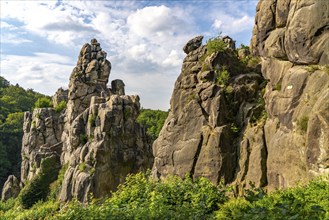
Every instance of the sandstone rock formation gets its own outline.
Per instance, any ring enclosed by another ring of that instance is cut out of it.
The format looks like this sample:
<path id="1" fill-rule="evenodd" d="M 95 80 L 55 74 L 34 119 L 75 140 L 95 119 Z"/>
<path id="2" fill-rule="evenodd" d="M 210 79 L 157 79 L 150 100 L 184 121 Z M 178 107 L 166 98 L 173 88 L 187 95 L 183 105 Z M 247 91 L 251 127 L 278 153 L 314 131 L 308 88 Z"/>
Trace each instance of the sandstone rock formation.
<path id="1" fill-rule="evenodd" d="M 268 153 L 267 160 L 267 176 L 269 189 L 293 186 L 297 182 L 307 180 L 313 176 L 329 172 L 329 67 L 329 1 L 305 0 L 300 1 L 294 0 L 284 1 L 276 0 L 269 1 L 261 0 L 257 7 L 256 23 L 253 34 L 252 41 L 253 53 L 262 56 L 262 74 L 268 81 L 265 95 L 266 109 L 268 116 L 265 126 L 265 139 Z"/>
<path id="2" fill-rule="evenodd" d="M 235 69 L 251 57 L 246 49 L 234 52 L 234 46 L 228 44 L 234 40 L 227 38 L 221 40 L 227 44 L 226 48 L 216 48 L 219 44 L 213 44 L 212 48 L 198 45 L 186 51 L 187 55 L 182 66 L 182 71 L 175 84 L 169 116 L 158 138 L 153 145 L 155 160 L 152 171 L 155 178 L 164 178 L 168 175 L 178 175 L 183 178 L 187 172 L 194 177 L 204 176 L 217 183 L 222 179 L 237 186 L 238 191 L 253 182 L 257 186 L 266 186 L 270 190 L 292 186 L 299 182 L 304 182 L 318 175 L 329 173 L 329 23 L 329 2 L 313 0 L 259 0 L 251 45 L 253 54 L 261 57 L 261 75 L 257 74 L 258 69 Z M 196 38 L 188 42 L 184 49 L 195 42 Z M 264 90 L 264 81 L 268 82 Z"/>
<path id="3" fill-rule="evenodd" d="M 187 172 L 195 178 L 201 176 L 207 177 L 216 184 L 223 180 L 227 183 L 234 181 L 240 155 L 239 148 L 239 129 L 244 129 L 254 121 L 261 117 L 260 91 L 265 85 L 262 77 L 256 68 L 251 68 L 241 62 L 233 49 L 232 40 L 228 42 L 223 41 L 231 38 L 214 39 L 227 45 L 216 52 L 208 53 L 209 48 L 205 45 L 189 52 L 183 63 L 182 70 L 175 84 L 169 115 L 161 132 L 158 139 L 153 143 L 153 151 L 155 159 L 152 172 L 154 178 L 164 178 L 168 175 L 178 175 L 183 178 Z M 246 137 L 246 146 L 253 137 Z M 262 139 L 262 132 L 259 137 Z"/>
<path id="4" fill-rule="evenodd" d="M 45 181 L 37 175 L 42 172 L 42 161 L 52 162 L 54 173 L 51 177 L 57 174 L 59 168 L 61 167 L 65 173 L 64 178 L 58 198 L 62 201 L 66 201 L 75 198 L 83 202 L 87 201 L 90 195 L 101 197 L 116 189 L 119 183 L 123 182 L 127 174 L 145 170 L 151 167 L 153 162 L 150 143 L 145 131 L 136 121 L 140 109 L 139 96 L 125 95 L 124 84 L 122 80 L 112 80 L 112 88 L 106 88 L 111 69 L 111 65 L 96 39 L 92 39 L 90 44 L 85 44 L 81 49 L 76 67 L 72 71 L 68 90 L 59 89 L 53 97 L 54 108 L 35 109 L 32 113 L 26 112 L 24 116 L 24 132 L 22 148 L 22 157 L 21 180 L 22 185 L 29 184 L 22 191 L 27 199 L 34 189 L 30 184 L 34 182 L 38 183 Z M 14 177 L 9 177 L 3 192 L 3 198 L 16 197 L 19 191 Z M 68 103 L 65 110 L 59 110 L 55 107 L 62 102 Z M 34 202 L 29 200 L 27 204 L 31 205 Z"/>
<path id="5" fill-rule="evenodd" d="M 1 200 L 4 201 L 10 198 L 16 198 L 18 195 L 20 191 L 20 182 L 14 175 L 10 175 L 4 185 L 2 192 Z"/>

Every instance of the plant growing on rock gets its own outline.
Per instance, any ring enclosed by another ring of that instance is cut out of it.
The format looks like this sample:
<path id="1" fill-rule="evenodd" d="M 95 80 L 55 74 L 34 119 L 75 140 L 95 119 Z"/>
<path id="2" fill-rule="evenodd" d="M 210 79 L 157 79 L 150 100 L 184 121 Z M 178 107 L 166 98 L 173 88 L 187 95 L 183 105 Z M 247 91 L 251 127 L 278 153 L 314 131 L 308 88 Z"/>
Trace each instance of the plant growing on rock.
<path id="1" fill-rule="evenodd" d="M 207 49 L 207 56 L 212 54 L 213 53 L 218 52 L 222 52 L 226 49 L 227 45 L 222 39 L 221 37 L 215 37 L 217 38 L 212 38 L 208 40 L 206 45 Z"/>
<path id="2" fill-rule="evenodd" d="M 216 80 L 216 84 L 220 86 L 224 86 L 223 87 L 227 86 L 228 83 L 230 78 L 230 75 L 227 69 L 225 68 L 227 67 L 222 67 L 221 71 L 219 67 L 216 67 L 215 70 L 216 76 L 217 74 Z"/>
<path id="3" fill-rule="evenodd" d="M 309 118 L 307 116 L 303 116 L 297 121 L 297 125 L 300 131 L 304 132 L 303 133 L 307 132 Z"/>
<path id="4" fill-rule="evenodd" d="M 54 108 L 57 113 L 62 112 L 65 108 L 66 110 L 67 103 L 64 101 L 62 101 Z"/>
<path id="5" fill-rule="evenodd" d="M 42 97 L 38 99 L 35 103 L 34 107 L 37 108 L 47 108 L 52 107 L 52 103 L 50 99 L 51 98 L 44 97 Z"/>

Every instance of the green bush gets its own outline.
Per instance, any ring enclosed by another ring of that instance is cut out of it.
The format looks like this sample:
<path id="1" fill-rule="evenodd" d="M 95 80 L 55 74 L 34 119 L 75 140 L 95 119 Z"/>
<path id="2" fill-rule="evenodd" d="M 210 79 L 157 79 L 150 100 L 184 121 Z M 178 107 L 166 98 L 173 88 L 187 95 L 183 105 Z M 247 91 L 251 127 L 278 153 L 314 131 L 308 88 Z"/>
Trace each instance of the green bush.
<path id="1" fill-rule="evenodd" d="M 329 219 L 329 202 L 328 198 L 329 188 L 329 178 L 325 177 L 312 181 L 306 186 L 298 186 L 294 188 L 274 192 L 267 195 L 259 196 L 257 200 L 254 195 L 251 200 L 250 197 L 233 199 L 221 206 L 219 211 L 216 214 L 217 219 L 254 219 L 265 220 L 269 219 L 273 220 L 290 219 L 303 219 L 308 220 L 325 219 Z"/>
<path id="2" fill-rule="evenodd" d="M 75 200 L 66 203 L 61 209 L 58 202 L 51 200 L 34 204 L 30 209 L 26 210 L 19 207 L 13 199 L 6 202 L 0 202 L 0 219 L 79 219 L 83 220 L 100 219 L 182 219 L 211 219 L 244 220 L 255 219 L 259 220 L 304 219 L 306 220 L 329 219 L 329 176 L 319 178 L 311 182 L 305 186 L 297 186 L 293 188 L 277 191 L 267 194 L 261 189 L 254 187 L 246 191 L 244 197 L 230 198 L 227 197 L 227 188 L 220 185 L 217 187 L 212 184 L 206 178 L 201 178 L 194 181 L 187 175 L 183 181 L 177 177 L 169 177 L 162 182 L 155 181 L 149 178 L 149 174 L 138 173 L 138 174 L 128 176 L 125 183 L 119 186 L 118 191 L 113 193 L 110 198 L 99 200 L 94 200 L 87 204 L 82 204 Z"/>
<path id="3" fill-rule="evenodd" d="M 50 98 L 44 97 L 39 98 L 35 103 L 34 106 L 36 108 L 45 108 L 52 107 L 52 100 L 51 102 Z"/>
<path id="4" fill-rule="evenodd" d="M 212 38 L 208 40 L 206 45 L 207 49 L 207 55 L 211 55 L 213 53 L 218 52 L 222 52 L 227 48 L 227 44 L 219 37 L 215 38 Z"/>
<path id="5" fill-rule="evenodd" d="M 66 110 L 67 103 L 65 101 L 61 101 L 57 106 L 54 107 L 56 108 L 54 108 L 57 113 L 62 112 L 65 108 Z"/>
<path id="6" fill-rule="evenodd" d="M 49 191 L 49 187 L 52 182 L 55 181 L 58 175 L 59 167 L 59 160 L 57 157 L 53 156 L 52 157 L 48 157 L 44 159 L 42 159 L 41 163 L 40 172 L 29 182 L 27 184 L 23 189 L 20 194 L 19 197 L 20 202 L 23 208 L 29 208 L 37 202 L 41 200 L 43 201 L 47 198 Z"/>
<path id="7" fill-rule="evenodd" d="M 228 71 L 224 66 L 220 72 L 219 69 L 216 69 L 215 71 L 217 75 L 216 80 L 216 84 L 220 86 L 227 86 L 230 78 L 230 75 Z"/>

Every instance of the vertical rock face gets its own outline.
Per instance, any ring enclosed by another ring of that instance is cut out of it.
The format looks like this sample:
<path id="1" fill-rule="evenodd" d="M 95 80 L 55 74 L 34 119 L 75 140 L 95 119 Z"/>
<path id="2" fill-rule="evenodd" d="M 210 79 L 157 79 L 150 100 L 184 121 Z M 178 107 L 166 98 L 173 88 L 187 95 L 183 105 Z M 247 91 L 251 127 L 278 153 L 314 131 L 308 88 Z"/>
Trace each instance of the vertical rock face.
<path id="1" fill-rule="evenodd" d="M 257 74 L 257 69 L 237 68 L 249 58 L 249 52 L 245 50 L 234 51 L 233 40 L 227 37 L 222 39 L 228 49 L 210 53 L 206 50 L 217 48 L 219 44 L 200 45 L 202 37 L 191 39 L 183 49 L 188 54 L 183 63 L 182 71 L 176 82 L 171 101 L 170 113 L 159 137 L 153 145 L 154 157 L 153 174 L 154 178 L 164 178 L 168 175 L 178 175 L 182 177 L 187 173 L 194 177 L 205 176 L 217 184 L 222 178 L 225 182 L 237 185 L 237 190 L 248 186 L 251 181 L 257 186 L 267 186 L 269 190 L 292 186 L 301 181 L 307 180 L 321 174 L 329 173 L 329 6 L 329 1 L 305 0 L 260 0 L 257 9 L 256 19 L 251 45 L 253 54 L 261 58 L 261 75 Z M 225 78 L 225 72 L 230 74 L 226 85 L 221 85 Z M 267 83 L 266 88 L 262 82 L 265 78 Z"/>
<path id="2" fill-rule="evenodd" d="M 266 109 L 268 116 L 265 126 L 265 135 L 268 152 L 267 167 L 268 184 L 270 189 L 293 186 L 297 181 L 306 180 L 318 174 L 329 173 L 329 67 L 329 1 L 305 0 L 300 1 L 294 0 L 285 1 L 277 0 L 267 1 L 261 0 L 257 8 L 256 23 L 253 34 L 252 43 L 253 52 L 262 56 L 262 74 L 268 81 L 265 95 Z"/>
<path id="3" fill-rule="evenodd" d="M 82 47 L 77 65 L 71 74 L 69 87 L 67 107 L 64 127 L 61 139 L 63 142 L 63 150 L 61 158 L 62 164 L 68 164 L 68 168 L 65 174 L 61 192 L 58 198 L 62 201 L 66 201 L 72 198 L 77 198 L 81 201 L 87 201 L 91 193 L 96 197 L 100 197 L 111 191 L 115 190 L 119 183 L 123 182 L 127 174 L 137 172 L 151 167 L 152 161 L 150 144 L 144 130 L 136 122 L 140 107 L 138 96 L 126 96 L 124 90 L 124 84 L 122 80 L 115 80 L 111 82 L 112 90 L 106 87 L 111 68 L 111 64 L 106 58 L 106 54 L 94 38 L 90 44 L 86 44 Z"/>
<path id="4" fill-rule="evenodd" d="M 58 196 L 61 201 L 65 201 L 75 198 L 83 202 L 87 201 L 89 196 L 99 197 L 104 196 L 116 189 L 119 183 L 123 182 L 127 174 L 145 170 L 151 167 L 153 162 L 150 143 L 145 131 L 136 121 L 140 108 L 139 97 L 125 95 L 124 84 L 122 80 L 115 80 L 111 82 L 112 88 L 106 88 L 111 69 L 111 65 L 96 39 L 92 39 L 90 44 L 85 44 L 81 49 L 76 67 L 72 71 L 68 90 L 59 89 L 53 97 L 54 108 L 35 109 L 33 113 L 25 112 L 24 119 L 22 153 L 21 182 L 29 184 L 31 182 L 40 180 L 40 175 L 42 162 L 50 159 L 56 163 L 52 165 L 57 171 L 53 173 L 56 177 L 59 167 L 66 168 L 61 191 Z M 15 178 L 9 177 L 3 192 L 3 199 L 17 196 L 20 189 L 16 187 Z M 24 195 L 30 195 L 35 190 L 29 185 L 23 189 Z M 62 102 L 67 102 L 66 109 L 62 110 L 55 107 Z"/>
<path id="5" fill-rule="evenodd" d="M 234 181 L 236 171 L 239 166 L 238 160 L 240 156 L 239 147 L 239 130 L 241 131 L 251 124 L 253 118 L 259 118 L 261 113 L 261 107 L 258 102 L 260 95 L 259 91 L 264 87 L 263 79 L 257 68 L 251 68 L 241 62 L 232 44 L 233 40 L 229 36 L 221 39 L 214 39 L 225 44 L 225 48 L 211 53 L 206 46 L 193 47 L 194 50 L 187 50 L 188 54 L 184 60 L 181 73 L 176 81 L 173 94 L 171 98 L 171 108 L 167 119 L 158 139 L 153 143 L 153 151 L 155 159 L 152 172 L 155 178 L 164 178 L 168 175 L 178 175 L 183 178 L 187 173 L 195 178 L 201 176 L 209 178 L 215 184 L 222 180 L 228 183 Z M 263 133 L 261 128 L 259 132 L 259 142 L 254 148 L 262 149 Z M 245 144 L 251 149 L 253 145 L 249 140 L 253 137 L 246 137 Z M 262 169 L 261 164 L 255 165 L 254 172 Z M 198 41 L 201 37 L 197 38 L 188 42 L 188 44 Z M 259 182 L 263 181 L 262 173 L 259 173 Z M 253 153 L 253 157 L 258 158 L 257 153 Z M 229 38 L 231 42 L 226 42 Z"/>
<path id="6" fill-rule="evenodd" d="M 24 133 L 22 143 L 22 157 L 21 176 L 21 180 L 24 184 L 28 180 L 32 180 L 38 173 L 40 168 L 41 160 L 52 155 L 60 157 L 62 150 L 61 134 L 62 134 L 64 122 L 64 115 L 60 113 L 55 112 L 53 108 L 45 108 L 41 109 L 34 109 L 33 113 L 25 112 L 24 116 L 24 120 L 23 129 Z"/>

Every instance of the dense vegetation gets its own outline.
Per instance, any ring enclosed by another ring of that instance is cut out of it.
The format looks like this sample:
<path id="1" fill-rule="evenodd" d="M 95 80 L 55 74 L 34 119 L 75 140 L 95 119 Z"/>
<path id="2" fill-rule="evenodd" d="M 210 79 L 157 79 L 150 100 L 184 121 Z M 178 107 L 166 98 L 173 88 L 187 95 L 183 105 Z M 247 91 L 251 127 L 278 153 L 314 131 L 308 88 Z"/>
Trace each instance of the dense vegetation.
<path id="1" fill-rule="evenodd" d="M 168 115 L 168 112 L 163 111 L 159 110 L 143 109 L 141 109 L 140 113 L 137 119 L 137 122 L 145 127 L 148 135 L 155 139 L 157 138 L 161 130 Z"/>
<path id="2" fill-rule="evenodd" d="M 20 201 L 11 199 L 6 202 L 0 202 L 0 219 L 72 219 L 76 220 L 101 219 L 231 219 L 311 219 L 329 219 L 329 202 L 328 198 L 329 190 L 329 177 L 323 177 L 311 182 L 306 186 L 299 186 L 285 190 L 281 190 L 267 194 L 261 189 L 254 188 L 247 191 L 244 197 L 240 197 L 236 198 L 228 195 L 233 195 L 230 188 L 220 185 L 216 187 L 205 178 L 201 178 L 194 181 L 188 176 L 183 180 L 176 177 L 170 177 L 162 183 L 151 179 L 148 174 L 139 173 L 134 175 L 129 175 L 126 180 L 125 184 L 120 185 L 118 191 L 113 193 L 109 198 L 101 200 L 91 199 L 90 204 L 81 204 L 77 201 L 73 201 L 63 204 L 58 203 L 53 197 L 49 196 L 47 201 L 38 203 L 29 209 L 23 209 Z"/>
<path id="3" fill-rule="evenodd" d="M 32 110 L 36 103 L 38 99 L 50 99 L 47 97 L 39 93 L 35 92 L 31 89 L 26 90 L 21 87 L 17 84 L 16 85 L 12 85 L 4 78 L 0 76 L 0 189 L 1 189 L 9 174 L 13 174 L 18 178 L 20 174 L 21 152 L 21 144 L 23 132 L 22 130 L 23 124 L 23 112 Z"/>

